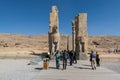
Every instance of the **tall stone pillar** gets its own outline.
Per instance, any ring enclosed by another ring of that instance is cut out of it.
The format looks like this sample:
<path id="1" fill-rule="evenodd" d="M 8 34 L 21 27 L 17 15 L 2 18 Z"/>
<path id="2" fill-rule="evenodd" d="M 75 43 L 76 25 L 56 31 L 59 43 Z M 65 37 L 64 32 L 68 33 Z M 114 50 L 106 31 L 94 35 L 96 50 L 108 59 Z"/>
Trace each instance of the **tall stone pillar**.
<path id="1" fill-rule="evenodd" d="M 49 41 L 48 39 L 49 43 L 49 51 L 51 55 L 55 55 L 53 54 L 57 51 L 55 50 L 59 50 L 60 36 L 59 32 L 58 19 L 58 10 L 56 6 L 52 6 L 52 11 L 49 16 L 49 28 L 48 37 Z"/>
<path id="2" fill-rule="evenodd" d="M 75 21 L 72 21 L 72 50 L 76 51 L 75 50 Z"/>
<path id="3" fill-rule="evenodd" d="M 75 27 L 75 39 L 73 35 L 73 40 L 75 40 L 75 50 L 79 55 L 79 59 L 82 59 L 87 58 L 85 56 L 87 52 L 88 43 L 88 39 L 87 26 L 87 13 L 81 13 L 76 16 L 75 17 L 74 22 L 73 20 Z M 73 43 L 74 45 L 74 42 Z"/>
<path id="4" fill-rule="evenodd" d="M 69 50 L 69 34 L 67 37 L 67 50 Z"/>

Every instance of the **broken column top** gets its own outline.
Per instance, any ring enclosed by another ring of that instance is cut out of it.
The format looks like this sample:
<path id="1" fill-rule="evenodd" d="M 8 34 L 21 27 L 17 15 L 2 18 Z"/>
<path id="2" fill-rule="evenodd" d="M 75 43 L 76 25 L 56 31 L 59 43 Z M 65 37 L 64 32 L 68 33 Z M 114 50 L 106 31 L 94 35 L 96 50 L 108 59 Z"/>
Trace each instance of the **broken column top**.
<path id="1" fill-rule="evenodd" d="M 75 20 L 77 20 L 77 18 L 82 19 L 80 20 L 85 20 L 83 19 L 87 20 L 87 13 L 79 13 L 76 17 L 75 15 Z"/>
<path id="2" fill-rule="evenodd" d="M 52 6 L 52 12 L 58 12 L 58 10 L 56 6 Z"/>
<path id="3" fill-rule="evenodd" d="M 77 15 L 81 15 L 86 16 L 88 14 L 86 13 L 80 13 Z"/>

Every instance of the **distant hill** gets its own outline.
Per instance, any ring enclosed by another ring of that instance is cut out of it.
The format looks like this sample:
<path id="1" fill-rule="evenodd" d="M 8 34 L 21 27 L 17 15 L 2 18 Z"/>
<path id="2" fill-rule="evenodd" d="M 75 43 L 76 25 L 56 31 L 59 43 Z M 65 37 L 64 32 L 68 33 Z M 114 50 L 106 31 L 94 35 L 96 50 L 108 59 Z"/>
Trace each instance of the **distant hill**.
<path id="1" fill-rule="evenodd" d="M 94 46 L 97 51 L 105 53 L 109 53 L 120 52 L 120 36 L 93 36 L 89 37 L 89 48 L 95 49 L 92 47 Z"/>
<path id="2" fill-rule="evenodd" d="M 19 51 L 26 50 L 30 50 L 34 49 L 35 50 L 48 51 L 48 35 L 46 34 L 35 35 L 29 36 L 17 34 L 0 34 L 0 50 L 1 52 L 8 51 L 12 51 L 21 50 Z M 89 51 L 91 50 L 95 50 L 100 52 L 103 53 L 109 53 L 107 52 L 111 53 L 116 51 L 117 49 L 117 52 L 120 52 L 120 36 L 89 36 Z M 67 49 L 67 35 L 62 34 L 61 36 L 61 40 L 60 49 Z M 70 38 L 69 42 L 70 41 L 69 43 L 70 47 L 68 48 L 72 49 L 72 39 L 70 36 L 69 40 Z"/>

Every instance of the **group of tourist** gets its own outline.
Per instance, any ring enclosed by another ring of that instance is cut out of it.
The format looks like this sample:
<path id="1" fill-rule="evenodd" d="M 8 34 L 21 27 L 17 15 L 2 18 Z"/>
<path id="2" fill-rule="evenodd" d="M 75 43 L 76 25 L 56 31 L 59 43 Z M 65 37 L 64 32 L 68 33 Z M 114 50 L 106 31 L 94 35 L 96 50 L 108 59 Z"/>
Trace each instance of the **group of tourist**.
<path id="1" fill-rule="evenodd" d="M 56 64 L 56 69 L 59 69 L 60 67 L 60 61 L 64 62 L 63 63 L 63 70 L 66 70 L 67 66 L 67 60 L 69 60 L 69 63 L 71 67 L 73 65 L 73 63 L 77 64 L 77 57 L 76 59 L 77 53 L 76 52 L 72 50 L 71 51 L 67 50 L 69 51 L 65 50 L 61 51 L 57 50 L 55 54 Z M 91 51 L 90 56 L 90 60 L 92 69 L 95 70 L 96 68 L 96 66 L 100 66 L 100 60 L 98 52 L 94 53 L 94 51 Z"/>
<path id="2" fill-rule="evenodd" d="M 60 67 L 60 62 L 62 59 L 63 63 L 63 69 L 64 71 L 67 67 L 67 61 L 69 58 L 69 62 L 71 63 L 69 63 L 71 67 L 73 63 L 77 63 L 76 54 L 76 52 L 72 50 L 71 51 L 67 50 L 69 51 L 65 50 L 61 51 L 61 53 L 58 49 L 56 53 L 55 52 L 56 62 L 56 68 L 59 69 Z"/>

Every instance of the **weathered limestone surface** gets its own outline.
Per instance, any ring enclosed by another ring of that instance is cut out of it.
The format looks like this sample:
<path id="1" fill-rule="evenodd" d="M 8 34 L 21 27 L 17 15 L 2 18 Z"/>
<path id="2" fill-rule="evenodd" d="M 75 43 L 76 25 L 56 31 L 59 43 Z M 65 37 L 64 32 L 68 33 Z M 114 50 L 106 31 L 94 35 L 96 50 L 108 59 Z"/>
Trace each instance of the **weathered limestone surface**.
<path id="1" fill-rule="evenodd" d="M 50 18 L 49 23 L 49 33 L 48 31 L 49 39 L 49 51 L 52 55 L 56 50 L 59 50 L 60 34 L 59 33 L 58 20 L 58 10 L 56 6 L 52 6 L 52 11 L 49 16 L 49 20 Z"/>
<path id="2" fill-rule="evenodd" d="M 74 21 L 72 21 L 72 36 L 73 50 L 75 50 L 78 54 L 79 52 L 79 57 L 81 53 L 87 53 L 88 41 L 87 25 L 87 13 L 81 13 L 76 16 L 75 17 Z"/>
<path id="3" fill-rule="evenodd" d="M 75 30 L 75 21 L 73 21 L 72 24 L 72 50 L 76 51 L 75 50 L 75 33 L 76 35 Z"/>
<path id="4" fill-rule="evenodd" d="M 69 36 L 67 36 L 67 50 L 70 50 L 69 41 Z"/>

